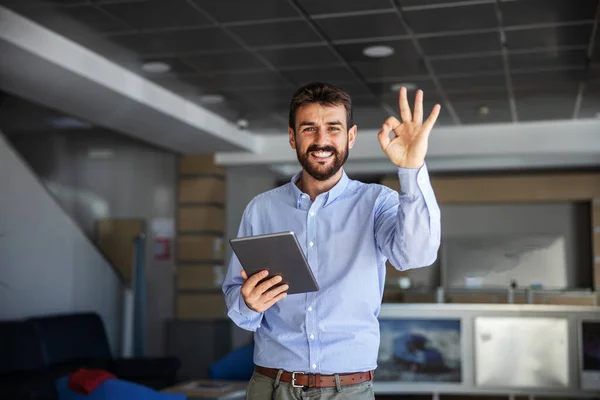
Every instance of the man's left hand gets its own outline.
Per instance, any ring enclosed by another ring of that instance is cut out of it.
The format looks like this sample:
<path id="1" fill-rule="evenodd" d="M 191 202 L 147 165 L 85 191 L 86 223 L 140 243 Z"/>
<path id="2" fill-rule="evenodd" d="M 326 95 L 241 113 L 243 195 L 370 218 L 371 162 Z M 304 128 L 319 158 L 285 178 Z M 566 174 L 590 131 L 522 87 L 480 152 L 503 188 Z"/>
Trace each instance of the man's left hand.
<path id="1" fill-rule="evenodd" d="M 399 167 L 406 168 L 419 168 L 423 165 L 427 151 L 429 135 L 438 117 L 441 107 L 438 103 L 435 105 L 430 115 L 424 123 L 423 120 L 423 94 L 422 90 L 418 90 L 415 97 L 414 115 L 411 111 L 407 98 L 407 90 L 403 86 L 400 91 L 399 100 L 399 105 L 402 121 L 398 121 L 395 117 L 391 117 L 386 120 L 378 136 L 382 149 L 394 164 Z M 390 131 L 394 131 L 395 137 L 390 139 Z"/>

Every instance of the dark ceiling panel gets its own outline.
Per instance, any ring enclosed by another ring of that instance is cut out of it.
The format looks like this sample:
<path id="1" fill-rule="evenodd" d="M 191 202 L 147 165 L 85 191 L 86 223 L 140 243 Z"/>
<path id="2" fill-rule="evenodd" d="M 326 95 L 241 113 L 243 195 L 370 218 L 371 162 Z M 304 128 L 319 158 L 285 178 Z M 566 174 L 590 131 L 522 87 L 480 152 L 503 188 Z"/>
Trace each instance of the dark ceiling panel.
<path id="1" fill-rule="evenodd" d="M 578 86 L 580 82 L 582 82 L 585 76 L 583 68 L 576 70 L 548 71 L 542 71 L 527 73 L 512 73 L 511 77 L 513 85 L 516 89 L 523 88 L 539 88 L 541 89 L 557 87 L 561 86 L 574 87 Z"/>
<path id="2" fill-rule="evenodd" d="M 344 13 L 349 12 L 366 11 L 388 9 L 392 8 L 391 4 L 389 0 L 370 0 L 366 1 L 350 0 L 297 0 L 298 4 L 308 13 L 313 15 L 318 14 Z"/>
<path id="3" fill-rule="evenodd" d="M 101 7 L 130 26 L 137 29 L 156 29 L 172 27 L 199 26 L 203 26 L 212 25 L 211 21 L 200 12 L 184 0 L 150 0 L 143 2 L 111 3 L 102 5 Z"/>
<path id="4" fill-rule="evenodd" d="M 435 5 L 442 6 L 449 8 L 447 6 L 458 2 L 462 4 L 469 2 L 474 3 L 482 2 L 479 0 L 468 0 L 464 1 L 452 0 L 398 0 L 401 6 L 406 7 L 418 7 Z"/>
<path id="5" fill-rule="evenodd" d="M 199 51 L 204 51 L 208 52 L 228 50 L 239 50 L 240 46 L 232 39 L 219 29 L 215 28 L 202 29 L 133 34 L 121 35 L 111 37 L 111 40 L 132 50 L 142 55 L 159 54 L 174 54 Z"/>
<path id="6" fill-rule="evenodd" d="M 519 121 L 536 121 L 547 120 L 572 119 L 578 89 L 574 87 L 566 90 L 561 90 L 550 88 L 537 88 L 534 90 L 515 90 L 515 97 L 518 110 Z"/>
<path id="7" fill-rule="evenodd" d="M 423 38 L 419 40 L 425 54 L 430 56 L 441 55 L 472 54 L 482 52 L 501 51 L 500 35 L 494 31 L 493 33 L 484 33 L 465 35 L 448 36 L 432 38 Z"/>
<path id="8" fill-rule="evenodd" d="M 500 91 L 473 93 L 454 93 L 449 95 L 449 99 L 456 111 L 462 123 L 467 124 L 504 123 L 512 122 L 512 118 L 507 93 L 504 89 Z M 485 106 L 489 109 L 487 115 L 480 113 L 480 109 Z"/>
<path id="9" fill-rule="evenodd" d="M 269 61 L 273 65 L 279 68 L 296 66 L 297 67 L 301 67 L 309 65 L 317 65 L 341 63 L 340 59 L 330 50 L 328 46 L 325 45 L 321 46 L 315 46 L 273 50 L 260 50 L 256 52 Z"/>
<path id="10" fill-rule="evenodd" d="M 522 0 L 520 1 L 502 1 L 500 5 L 503 17 L 504 26 L 535 24 L 540 23 L 554 23 L 570 21 L 593 20 L 598 2 L 597 0 Z"/>
<path id="11" fill-rule="evenodd" d="M 282 73 L 300 86 L 313 81 L 320 81 L 333 84 L 334 85 L 342 85 L 346 83 L 356 83 L 357 80 L 350 70 L 345 67 L 320 67 L 311 69 L 287 70 Z"/>
<path id="12" fill-rule="evenodd" d="M 404 58 L 399 55 L 399 56 L 370 61 L 355 62 L 353 64 L 360 73 L 367 79 L 384 79 L 419 76 L 429 75 L 422 58 Z"/>
<path id="13" fill-rule="evenodd" d="M 255 56 L 251 53 L 246 51 L 238 51 L 236 52 L 182 57 L 182 60 L 189 65 L 202 72 L 226 72 L 246 70 L 266 69 L 265 65 Z"/>
<path id="14" fill-rule="evenodd" d="M 405 12 L 405 18 L 416 34 L 447 31 L 451 31 L 475 29 L 496 28 L 498 24 L 493 4 L 480 4 L 476 5 L 469 5 L 457 7 L 430 9 L 411 11 Z"/>
<path id="15" fill-rule="evenodd" d="M 250 104 L 255 104 L 260 107 L 277 113 L 286 113 L 289 108 L 290 101 L 296 88 L 291 85 L 283 85 L 269 88 L 242 90 L 234 93 Z"/>
<path id="16" fill-rule="evenodd" d="M 407 35 L 396 13 L 392 12 L 383 14 L 369 14 L 358 16 L 353 16 L 319 19 L 314 22 L 321 28 L 329 39 L 333 41 L 362 38 L 372 38 Z"/>
<path id="17" fill-rule="evenodd" d="M 286 22 L 266 23 L 252 25 L 234 26 L 228 28 L 250 47 L 261 47 L 277 45 L 285 45 L 303 43 L 313 43 L 322 42 L 321 38 L 316 34 L 309 24 L 303 21 L 290 21 Z"/>
<path id="18" fill-rule="evenodd" d="M 430 61 L 436 75 L 443 75 L 461 73 L 500 72 L 504 71 L 504 66 L 502 56 L 498 55 L 490 55 L 492 56 L 445 59 L 434 59 Z"/>
<path id="19" fill-rule="evenodd" d="M 267 71 L 265 72 L 251 72 L 224 74 L 217 74 L 210 76 L 197 76 L 183 77 L 182 79 L 194 85 L 211 90 L 225 89 L 240 90 L 246 90 L 251 88 L 268 87 L 283 87 L 292 85 L 284 78 L 274 72 Z"/>
<path id="20" fill-rule="evenodd" d="M 581 25 L 530 29 L 506 30 L 507 46 L 508 50 L 535 48 L 555 48 L 560 46 L 585 45 L 589 43 L 593 25 L 590 24 Z"/>
<path id="21" fill-rule="evenodd" d="M 108 33 L 118 31 L 122 31 L 128 28 L 128 26 L 120 21 L 115 19 L 103 12 L 91 6 L 78 6 L 76 7 L 68 7 L 60 8 L 58 12 L 66 17 L 85 25 L 94 30 L 103 33 Z M 44 21 L 44 15 L 48 15 L 41 9 L 31 9 L 31 16 L 34 16 L 38 11 L 40 12 L 39 17 Z M 48 23 L 52 26 L 52 18 L 48 19 Z"/>
<path id="22" fill-rule="evenodd" d="M 343 44 L 336 45 L 337 49 L 348 62 L 373 61 L 382 61 L 384 58 L 374 58 L 363 55 L 363 51 L 366 47 L 375 46 L 388 46 L 394 49 L 394 53 L 391 57 L 386 57 L 385 60 L 394 60 L 398 63 L 399 67 L 403 61 L 410 58 L 417 59 L 420 57 L 411 40 L 396 40 L 392 41 L 371 41 L 363 43 Z"/>
<path id="23" fill-rule="evenodd" d="M 395 85 L 405 84 L 406 85 L 416 85 L 416 90 L 409 90 L 409 94 L 419 89 L 423 90 L 426 95 L 436 94 L 436 89 L 434 83 L 431 79 L 424 79 L 405 81 L 399 80 L 371 81 L 369 82 L 369 86 L 376 95 L 386 97 L 384 98 L 390 97 L 394 98 L 397 106 L 397 100 L 399 93 L 399 89 L 396 89 Z"/>
<path id="24" fill-rule="evenodd" d="M 191 0 L 218 21 L 224 23 L 228 22 L 251 21 L 281 18 L 299 17 L 299 15 L 287 1 L 281 0 L 262 0 L 258 1 L 240 0 Z"/>
<path id="25" fill-rule="evenodd" d="M 467 76 L 459 78 L 454 77 L 448 78 L 441 77 L 440 82 L 444 91 L 448 93 L 453 92 L 468 92 L 472 93 L 505 90 L 505 77 L 503 73 L 501 74 L 487 75 L 471 76 Z"/>
<path id="26" fill-rule="evenodd" d="M 585 65 L 587 56 L 585 49 L 579 49 L 577 50 L 567 50 L 561 51 L 551 50 L 529 53 L 513 53 L 509 54 L 509 61 L 511 70 L 522 69 L 545 68 L 572 66 L 578 66 L 582 67 Z"/>

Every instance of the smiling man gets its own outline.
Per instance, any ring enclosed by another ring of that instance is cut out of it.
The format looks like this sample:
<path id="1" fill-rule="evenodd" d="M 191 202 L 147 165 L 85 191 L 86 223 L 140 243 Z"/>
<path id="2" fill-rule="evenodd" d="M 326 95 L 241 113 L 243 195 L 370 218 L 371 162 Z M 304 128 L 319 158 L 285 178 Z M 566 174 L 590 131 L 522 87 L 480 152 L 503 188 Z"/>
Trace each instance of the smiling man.
<path id="1" fill-rule="evenodd" d="M 247 399 L 373 399 L 373 379 L 380 339 L 378 317 L 384 288 L 386 261 L 403 270 L 430 266 L 436 259 L 440 241 L 440 211 L 431 186 L 425 162 L 429 136 L 441 108 L 436 104 L 427 120 L 423 121 L 423 91 L 417 91 L 413 114 L 408 103 L 406 89 L 401 88 L 399 102 L 402 123 L 392 116 L 384 122 L 378 136 L 381 148 L 396 169 L 401 189 L 399 193 L 381 185 L 361 183 L 348 177 L 343 168 L 357 137 L 357 126 L 353 123 L 351 96 L 335 86 L 316 82 L 302 87 L 293 96 L 290 107 L 288 134 L 290 146 L 295 149 L 302 169 L 289 183 L 255 197 L 245 209 L 237 236 L 255 235 L 294 230 L 320 287 L 318 292 L 286 296 L 287 285 L 269 289 L 280 282 L 278 276 L 261 283 L 267 271 L 248 277 L 233 254 L 223 286 L 230 317 L 241 328 L 255 332 L 254 372 L 247 389 Z"/>

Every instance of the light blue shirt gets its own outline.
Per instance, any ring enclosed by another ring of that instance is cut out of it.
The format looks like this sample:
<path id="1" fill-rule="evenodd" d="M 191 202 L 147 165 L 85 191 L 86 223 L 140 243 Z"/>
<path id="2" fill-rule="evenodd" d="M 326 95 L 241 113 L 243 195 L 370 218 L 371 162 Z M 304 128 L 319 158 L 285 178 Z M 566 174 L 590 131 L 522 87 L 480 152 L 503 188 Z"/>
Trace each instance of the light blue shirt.
<path id="1" fill-rule="evenodd" d="M 294 230 L 320 288 L 317 292 L 289 295 L 261 314 L 249 309 L 239 292 L 244 279 L 240 276 L 241 266 L 234 253 L 223 286 L 229 317 L 241 328 L 255 332 L 254 363 L 261 366 L 308 373 L 331 374 L 364 371 L 376 369 L 380 337 L 378 319 L 383 294 L 387 259 L 398 269 L 403 270 L 428 266 L 435 262 L 440 242 L 440 211 L 431 186 L 426 165 L 418 169 L 398 169 L 400 193 L 380 184 L 366 184 L 349 178 L 344 172 L 339 182 L 330 190 L 318 196 L 314 202 L 295 185 L 300 173 L 293 177 L 290 183 L 256 196 L 245 209 L 237 236 L 246 236 Z"/>

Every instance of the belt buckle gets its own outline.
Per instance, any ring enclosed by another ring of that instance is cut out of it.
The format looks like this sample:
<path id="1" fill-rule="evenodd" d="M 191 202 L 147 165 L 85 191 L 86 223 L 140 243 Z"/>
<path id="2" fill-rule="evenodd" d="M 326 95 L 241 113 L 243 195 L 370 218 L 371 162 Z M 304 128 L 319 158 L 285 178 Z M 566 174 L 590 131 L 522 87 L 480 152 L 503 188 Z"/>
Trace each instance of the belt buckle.
<path id="1" fill-rule="evenodd" d="M 300 374 L 304 375 L 304 372 L 292 372 L 291 382 L 293 387 L 298 388 L 300 388 L 304 386 L 302 385 L 297 385 L 295 381 L 296 379 L 296 374 Z"/>

